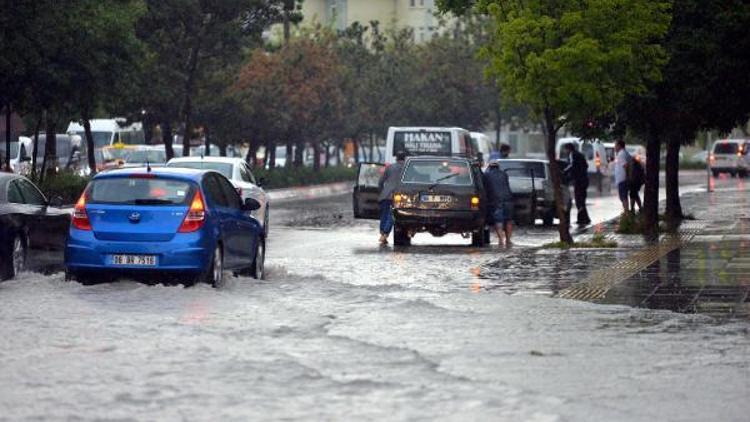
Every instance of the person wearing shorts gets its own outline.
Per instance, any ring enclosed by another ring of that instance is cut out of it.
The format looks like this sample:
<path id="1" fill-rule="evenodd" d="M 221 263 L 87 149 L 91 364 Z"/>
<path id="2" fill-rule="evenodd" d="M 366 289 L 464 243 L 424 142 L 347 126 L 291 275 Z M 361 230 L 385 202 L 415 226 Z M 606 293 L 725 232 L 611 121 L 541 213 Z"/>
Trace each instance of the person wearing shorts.
<path id="1" fill-rule="evenodd" d="M 630 189 L 628 181 L 628 173 L 630 169 L 632 158 L 625 148 L 625 142 L 622 140 L 618 140 L 615 144 L 615 151 L 616 155 L 615 162 L 615 181 L 618 191 L 618 195 L 623 207 L 623 212 L 629 212 L 629 197 Z"/>
<path id="2" fill-rule="evenodd" d="M 482 180 L 487 191 L 488 209 L 488 224 L 492 225 L 498 237 L 498 242 L 500 246 L 506 245 L 511 246 L 513 202 L 508 177 L 504 171 L 500 169 L 498 160 L 491 160 Z"/>

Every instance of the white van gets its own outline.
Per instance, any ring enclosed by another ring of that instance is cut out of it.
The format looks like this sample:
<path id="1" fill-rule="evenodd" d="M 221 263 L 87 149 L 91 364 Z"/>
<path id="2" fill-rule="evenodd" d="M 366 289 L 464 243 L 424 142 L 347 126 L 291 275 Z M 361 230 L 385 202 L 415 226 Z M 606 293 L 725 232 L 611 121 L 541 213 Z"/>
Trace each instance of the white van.
<path id="1" fill-rule="evenodd" d="M 748 153 L 750 153 L 750 141 L 742 139 L 727 139 L 715 141 L 711 149 L 711 153 L 709 157 L 709 164 L 711 171 L 715 177 L 722 173 L 728 173 L 733 177 L 737 175 L 741 177 L 746 177 L 750 166 L 748 162 Z"/>
<path id="2" fill-rule="evenodd" d="M 577 150 L 585 156 L 588 164 L 588 174 L 594 174 L 598 173 L 603 174 L 608 174 L 607 155 L 607 151 L 605 145 L 598 140 L 582 140 L 576 137 L 565 137 L 558 139 L 556 147 L 556 155 L 558 159 L 567 160 L 563 153 L 563 146 L 571 143 L 575 145 Z"/>
<path id="3" fill-rule="evenodd" d="M 95 149 L 119 143 L 123 143 L 129 145 L 146 145 L 145 135 L 143 130 L 142 123 L 136 122 L 129 125 L 125 125 L 125 119 L 93 119 L 89 121 L 91 126 L 94 144 Z M 73 135 L 78 135 L 85 140 L 84 126 L 77 122 L 71 122 L 68 127 L 67 133 Z"/>
<path id="4" fill-rule="evenodd" d="M 472 141 L 473 148 L 477 153 L 477 157 L 481 152 L 481 157 L 484 162 L 487 163 L 499 153 L 496 149 L 494 144 L 487 135 L 477 132 L 471 132 L 470 134 Z"/>
<path id="5" fill-rule="evenodd" d="M 21 136 L 16 140 L 12 141 L 10 144 L 10 167 L 12 172 L 26 175 L 32 149 L 32 140 L 27 137 Z M 0 145 L 0 166 L 4 165 L 6 149 L 5 142 Z"/>
<path id="6" fill-rule="evenodd" d="M 425 155 L 454 156 L 460 156 L 472 158 L 476 158 L 477 154 L 473 146 L 469 131 L 461 128 L 453 127 L 390 127 L 387 134 L 385 164 L 395 163 L 395 154 L 399 151 L 403 151 L 409 156 Z"/>

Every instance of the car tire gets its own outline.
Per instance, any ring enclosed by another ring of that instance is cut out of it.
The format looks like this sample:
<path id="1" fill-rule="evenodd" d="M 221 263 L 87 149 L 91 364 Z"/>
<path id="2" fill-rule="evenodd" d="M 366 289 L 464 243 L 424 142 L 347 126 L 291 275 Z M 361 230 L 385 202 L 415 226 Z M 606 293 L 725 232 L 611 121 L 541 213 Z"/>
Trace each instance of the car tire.
<path id="1" fill-rule="evenodd" d="M 266 206 L 264 214 L 264 221 L 263 226 L 264 234 L 264 238 L 268 238 L 269 228 L 269 208 L 270 207 Z"/>
<path id="2" fill-rule="evenodd" d="M 482 247 L 486 245 L 485 240 L 485 230 L 482 228 L 472 231 L 471 237 L 472 241 L 472 246 L 478 247 Z"/>
<path id="3" fill-rule="evenodd" d="M 484 241 L 484 245 L 489 245 L 491 242 L 491 237 L 490 230 L 489 228 L 485 228 L 483 231 Z"/>
<path id="4" fill-rule="evenodd" d="M 411 239 L 408 234 L 408 231 L 398 225 L 394 226 L 394 245 L 399 246 L 409 246 L 411 243 Z"/>
<path id="5" fill-rule="evenodd" d="M 551 226 L 554 224 L 554 220 L 555 216 L 554 211 L 549 211 L 544 214 L 544 215 L 542 219 L 543 221 L 543 225 L 546 226 Z"/>
<path id="6" fill-rule="evenodd" d="M 264 238 L 259 238 L 255 253 L 255 257 L 249 272 L 250 276 L 256 279 L 261 280 L 265 280 L 265 260 L 266 246 Z"/>
<path id="7" fill-rule="evenodd" d="M 11 279 L 13 278 L 26 268 L 27 250 L 28 244 L 23 234 L 18 233 L 10 237 L 2 260 L 5 262 L 2 279 Z"/>
<path id="8" fill-rule="evenodd" d="M 223 251 L 221 244 L 217 244 L 214 251 L 211 256 L 209 265 L 201 274 L 197 276 L 195 280 L 191 283 L 189 285 L 200 283 L 205 283 L 210 285 L 215 288 L 221 288 L 224 284 L 224 270 L 223 266 L 224 262 L 223 255 Z"/>
<path id="9" fill-rule="evenodd" d="M 713 177 L 719 177 L 720 173 L 719 171 L 713 170 L 712 171 Z"/>

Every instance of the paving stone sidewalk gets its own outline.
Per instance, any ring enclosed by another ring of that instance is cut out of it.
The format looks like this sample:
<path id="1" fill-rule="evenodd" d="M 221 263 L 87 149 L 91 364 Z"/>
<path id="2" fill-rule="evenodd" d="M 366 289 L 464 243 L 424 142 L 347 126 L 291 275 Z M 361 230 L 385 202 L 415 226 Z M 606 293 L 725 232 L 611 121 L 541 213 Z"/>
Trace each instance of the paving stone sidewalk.
<path id="1" fill-rule="evenodd" d="M 567 251 L 536 249 L 519 251 L 485 266 L 482 272 L 485 288 L 501 290 L 509 294 L 540 294 L 610 304 L 624 304 L 632 306 L 671 310 L 677 312 L 706 314 L 719 318 L 750 318 L 750 195 L 743 189 L 717 191 L 713 193 L 699 192 L 683 195 L 683 208 L 697 219 L 684 223 L 677 234 L 664 234 L 658 243 L 647 243 L 639 236 L 614 235 L 616 221 L 604 223 L 577 238 L 583 240 L 591 237 L 595 230 L 618 241 L 618 248 L 589 250 L 573 249 Z"/>

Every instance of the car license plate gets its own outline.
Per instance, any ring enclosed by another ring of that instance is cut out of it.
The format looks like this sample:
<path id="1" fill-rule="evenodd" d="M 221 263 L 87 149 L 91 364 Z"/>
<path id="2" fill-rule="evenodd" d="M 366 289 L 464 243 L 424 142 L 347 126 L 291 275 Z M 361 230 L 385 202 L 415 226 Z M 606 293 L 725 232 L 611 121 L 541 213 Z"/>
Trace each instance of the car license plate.
<path id="1" fill-rule="evenodd" d="M 452 196 L 448 195 L 440 195 L 426 194 L 422 194 L 420 198 L 421 202 L 440 203 L 450 203 L 452 200 Z"/>
<path id="2" fill-rule="evenodd" d="M 152 255 L 119 255 L 112 255 L 112 265 L 121 265 L 144 266 L 156 266 L 156 256 Z"/>

